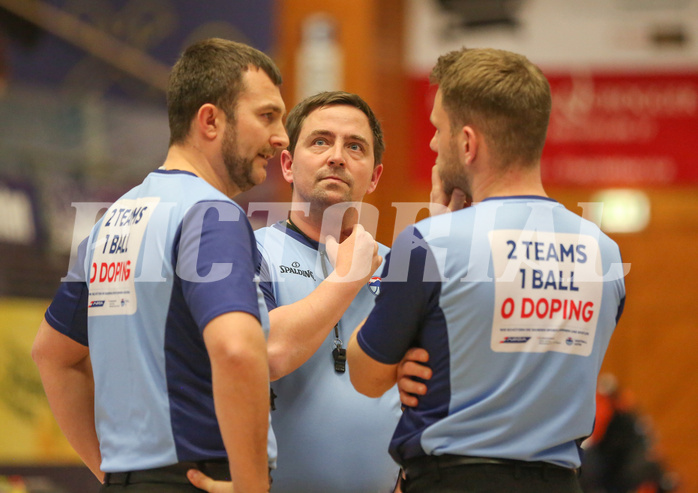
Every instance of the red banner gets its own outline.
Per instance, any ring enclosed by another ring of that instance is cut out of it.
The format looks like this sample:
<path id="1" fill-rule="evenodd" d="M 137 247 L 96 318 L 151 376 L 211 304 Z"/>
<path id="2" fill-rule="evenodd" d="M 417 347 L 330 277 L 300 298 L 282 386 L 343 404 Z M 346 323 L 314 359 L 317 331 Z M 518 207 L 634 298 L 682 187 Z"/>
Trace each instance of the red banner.
<path id="1" fill-rule="evenodd" d="M 634 187 L 698 184 L 698 154 L 693 146 L 698 130 L 698 71 L 665 73 L 633 72 L 619 74 L 597 73 L 547 73 L 553 96 L 553 109 L 542 164 L 544 183 L 549 185 L 602 187 L 617 186 Z M 436 155 L 427 147 L 434 131 L 428 121 L 434 90 L 425 78 L 414 78 L 412 83 L 414 94 L 414 130 L 413 149 L 415 177 L 417 181 L 429 180 L 429 171 Z"/>

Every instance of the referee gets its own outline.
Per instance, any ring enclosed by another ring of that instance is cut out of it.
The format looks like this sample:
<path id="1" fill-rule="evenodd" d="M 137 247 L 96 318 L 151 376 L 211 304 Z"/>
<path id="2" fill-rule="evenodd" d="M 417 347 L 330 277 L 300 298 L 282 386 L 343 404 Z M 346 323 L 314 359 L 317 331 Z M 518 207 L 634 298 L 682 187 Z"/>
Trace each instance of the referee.
<path id="1" fill-rule="evenodd" d="M 523 56 L 499 50 L 465 49 L 441 56 L 431 75 L 438 87 L 430 119 L 436 130 L 430 146 L 438 154 L 433 176 L 442 183 L 443 202 L 456 187 L 471 195 L 474 206 L 426 219 L 402 232 L 395 241 L 383 272 L 382 292 L 364 325 L 354 333 L 347 351 L 352 382 L 361 393 L 377 398 L 396 383 L 401 357 L 414 345 L 428 350 L 432 376 L 416 407 L 406 409 L 390 443 L 391 456 L 405 469 L 405 493 L 477 492 L 558 493 L 582 492 L 576 474 L 581 462 L 580 442 L 593 431 L 596 379 L 611 336 L 624 306 L 625 292 L 619 247 L 593 224 L 580 218 L 546 195 L 541 183 L 540 163 L 551 107 L 550 87 L 542 72 Z"/>
<path id="2" fill-rule="evenodd" d="M 268 327 L 268 316 L 258 284 L 259 260 L 253 233 L 245 214 L 230 198 L 265 180 L 267 160 L 289 143 L 282 121 L 285 110 L 279 90 L 281 79 L 278 69 L 266 55 L 246 45 L 219 39 L 208 39 L 189 46 L 173 69 L 168 86 L 168 108 L 171 136 L 169 151 L 163 166 L 114 203 L 79 248 L 78 259 L 47 310 L 32 349 L 52 411 L 71 445 L 103 484 L 102 491 L 155 492 L 196 492 L 185 476 L 187 469 L 197 468 L 214 477 L 234 480 L 237 492 L 267 492 L 276 450 L 267 448 L 269 412 L 268 367 L 263 326 Z"/>

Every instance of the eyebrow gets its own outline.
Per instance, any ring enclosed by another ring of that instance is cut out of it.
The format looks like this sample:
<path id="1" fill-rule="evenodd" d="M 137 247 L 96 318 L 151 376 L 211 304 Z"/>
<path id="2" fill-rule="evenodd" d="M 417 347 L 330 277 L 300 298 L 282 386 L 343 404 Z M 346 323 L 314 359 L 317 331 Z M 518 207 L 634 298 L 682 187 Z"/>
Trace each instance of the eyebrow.
<path id="1" fill-rule="evenodd" d="M 320 136 L 332 137 L 336 137 L 336 133 L 327 130 L 319 129 L 321 130 L 316 130 L 312 132 L 308 137 L 310 139 Z M 370 147 L 370 142 L 362 136 L 357 134 L 351 134 L 347 136 L 347 140 L 353 140 L 358 141 Z"/>
<path id="2" fill-rule="evenodd" d="M 281 107 L 277 105 L 273 104 L 269 104 L 263 106 L 259 108 L 259 111 L 271 111 L 282 115 L 282 117 L 285 113 L 285 110 Z"/>

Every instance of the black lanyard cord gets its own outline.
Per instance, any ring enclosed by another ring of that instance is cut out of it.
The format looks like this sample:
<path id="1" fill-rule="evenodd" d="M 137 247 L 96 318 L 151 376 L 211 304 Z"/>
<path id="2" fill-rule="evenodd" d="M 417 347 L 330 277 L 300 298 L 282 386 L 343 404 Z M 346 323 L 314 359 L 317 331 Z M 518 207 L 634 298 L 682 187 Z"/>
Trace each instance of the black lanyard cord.
<path id="1" fill-rule="evenodd" d="M 339 320 L 334 326 L 334 332 L 335 338 L 333 342 L 333 347 L 332 354 L 334 362 L 335 371 L 342 373 L 344 373 L 346 369 L 346 350 L 343 346 L 343 342 L 340 337 L 339 328 Z M 328 270 L 325 262 L 329 261 L 324 245 L 321 245 L 318 241 L 318 249 L 321 259 L 321 266 L 325 280 L 328 275 Z M 289 228 L 303 236 L 303 237 L 312 242 L 312 240 L 302 231 L 297 227 L 289 217 L 287 221 Z"/>

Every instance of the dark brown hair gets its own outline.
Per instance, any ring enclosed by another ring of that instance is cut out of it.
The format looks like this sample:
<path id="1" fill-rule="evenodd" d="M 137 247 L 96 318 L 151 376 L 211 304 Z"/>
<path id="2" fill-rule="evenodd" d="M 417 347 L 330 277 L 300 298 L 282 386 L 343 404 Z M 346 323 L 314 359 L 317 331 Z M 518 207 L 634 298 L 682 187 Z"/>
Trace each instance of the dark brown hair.
<path id="1" fill-rule="evenodd" d="M 289 113 L 286 122 L 286 128 L 289 139 L 288 150 L 293 154 L 304 122 L 308 115 L 318 108 L 340 105 L 347 105 L 357 108 L 367 116 L 373 136 L 374 160 L 374 167 L 382 163 L 382 157 L 385 147 L 380 123 L 368 104 L 358 95 L 341 91 L 326 91 L 307 98 L 296 105 Z"/>
<path id="2" fill-rule="evenodd" d="M 185 50 L 173 68 L 170 74 L 167 93 L 167 101 L 170 132 L 170 145 L 184 142 L 189 132 L 191 122 L 202 105 L 209 103 L 221 108 L 225 112 L 227 117 L 233 119 L 237 98 L 244 89 L 242 79 L 243 73 L 253 67 L 263 70 L 276 86 L 281 85 L 282 79 L 279 70 L 272 60 L 266 54 L 245 44 L 217 38 L 211 38 L 194 43 Z"/>

